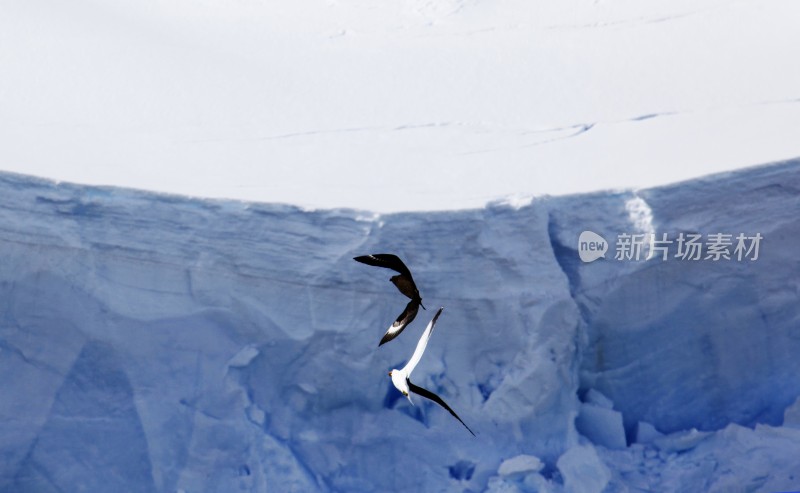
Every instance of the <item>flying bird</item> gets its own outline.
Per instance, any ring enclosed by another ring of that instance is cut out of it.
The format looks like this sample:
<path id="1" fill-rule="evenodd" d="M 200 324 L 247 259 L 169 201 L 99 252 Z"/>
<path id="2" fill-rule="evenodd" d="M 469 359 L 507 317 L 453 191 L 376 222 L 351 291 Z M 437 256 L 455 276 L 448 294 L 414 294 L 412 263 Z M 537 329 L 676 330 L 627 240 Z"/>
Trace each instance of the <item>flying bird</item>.
<path id="1" fill-rule="evenodd" d="M 411 299 L 404 310 L 397 318 L 389 328 L 380 341 L 379 346 L 390 341 L 399 335 L 409 323 L 413 321 L 417 314 L 420 306 L 425 309 L 417 287 L 409 270 L 398 256 L 391 254 L 374 254 L 362 256 L 354 257 L 354 260 L 369 265 L 392 269 L 400 274 L 393 276 L 389 279 L 398 289 L 402 294 Z"/>
<path id="2" fill-rule="evenodd" d="M 439 396 L 428 390 L 413 384 L 410 380 L 410 375 L 419 362 L 425 350 L 437 320 L 443 310 L 443 306 L 436 313 L 431 321 L 426 328 L 422 335 L 412 356 L 406 365 L 400 370 L 394 369 L 388 373 L 394 385 L 400 392 L 408 398 L 409 402 L 413 405 L 409 392 L 412 392 L 435 402 L 444 408 L 453 416 L 475 437 L 474 433 L 461 419 Z"/>

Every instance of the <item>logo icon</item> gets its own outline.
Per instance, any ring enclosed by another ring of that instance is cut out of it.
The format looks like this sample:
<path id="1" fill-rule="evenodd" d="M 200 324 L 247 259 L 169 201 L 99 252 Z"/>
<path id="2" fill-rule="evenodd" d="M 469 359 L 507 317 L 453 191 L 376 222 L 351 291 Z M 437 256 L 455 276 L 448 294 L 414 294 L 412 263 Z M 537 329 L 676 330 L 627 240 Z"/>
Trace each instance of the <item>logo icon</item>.
<path id="1" fill-rule="evenodd" d="M 578 250 L 580 258 L 583 262 L 588 263 L 592 262 L 600 258 L 605 258 L 605 255 L 609 247 L 608 242 L 600 235 L 591 231 L 584 231 L 579 235 L 578 246 Z"/>

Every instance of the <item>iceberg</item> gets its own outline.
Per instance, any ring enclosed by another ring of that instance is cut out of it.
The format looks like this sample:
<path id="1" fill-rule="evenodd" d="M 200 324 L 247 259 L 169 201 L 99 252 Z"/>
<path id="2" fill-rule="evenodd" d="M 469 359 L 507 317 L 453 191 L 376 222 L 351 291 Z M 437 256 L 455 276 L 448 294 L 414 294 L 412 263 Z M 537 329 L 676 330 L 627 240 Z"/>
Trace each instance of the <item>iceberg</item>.
<path id="1" fill-rule="evenodd" d="M 0 172 L 0 370 L 0 492 L 131 491 L 154 492 L 295 491 L 299 492 L 542 491 L 783 491 L 800 489 L 800 432 L 796 402 L 800 394 L 800 268 L 796 243 L 800 238 L 800 159 L 650 189 L 535 198 L 526 203 L 493 202 L 480 209 L 382 214 L 353 210 L 306 210 L 286 205 L 195 199 L 123 189 L 73 185 Z M 386 372 L 405 362 L 432 312 L 424 312 L 395 340 L 378 349 L 376 342 L 395 317 L 399 294 L 385 279 L 351 261 L 355 255 L 394 252 L 408 263 L 427 305 L 446 307 L 418 370 L 419 384 L 441 395 L 477 433 L 475 439 L 435 403 L 409 404 L 394 388 Z M 680 258 L 679 235 L 730 240 L 729 258 Z M 605 258 L 581 262 L 578 238 L 588 230 L 609 241 Z M 619 247 L 629 238 L 646 238 L 637 260 Z M 734 251 L 738 234 L 749 242 L 741 260 Z"/>

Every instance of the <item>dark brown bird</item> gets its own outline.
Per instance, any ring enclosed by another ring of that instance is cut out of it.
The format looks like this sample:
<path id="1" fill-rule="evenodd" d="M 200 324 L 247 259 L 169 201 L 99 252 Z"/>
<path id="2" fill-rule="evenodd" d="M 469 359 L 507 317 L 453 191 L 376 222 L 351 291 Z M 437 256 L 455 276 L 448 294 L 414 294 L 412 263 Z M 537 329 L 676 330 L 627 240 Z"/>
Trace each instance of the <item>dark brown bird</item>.
<path id="1" fill-rule="evenodd" d="M 374 254 L 355 257 L 354 260 L 369 265 L 392 269 L 400 274 L 393 276 L 389 279 L 397 288 L 404 295 L 411 299 L 404 310 L 386 332 L 380 342 L 379 346 L 390 341 L 399 335 L 409 323 L 413 321 L 417 314 L 420 306 L 425 309 L 421 298 L 412 276 L 409 270 L 398 256 L 391 254 Z"/>

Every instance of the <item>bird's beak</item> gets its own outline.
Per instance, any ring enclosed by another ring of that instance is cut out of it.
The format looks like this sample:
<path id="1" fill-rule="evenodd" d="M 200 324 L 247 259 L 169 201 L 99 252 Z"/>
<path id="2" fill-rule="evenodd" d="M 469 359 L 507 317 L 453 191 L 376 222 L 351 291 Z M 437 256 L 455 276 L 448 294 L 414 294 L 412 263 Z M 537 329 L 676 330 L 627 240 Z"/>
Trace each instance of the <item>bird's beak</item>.
<path id="1" fill-rule="evenodd" d="M 390 376 L 392 376 L 392 372 L 390 372 L 392 371 L 388 372 L 388 376 L 392 377 Z"/>

